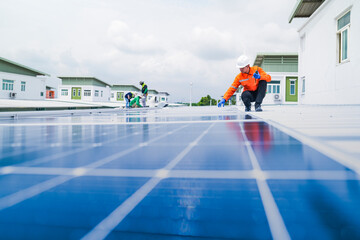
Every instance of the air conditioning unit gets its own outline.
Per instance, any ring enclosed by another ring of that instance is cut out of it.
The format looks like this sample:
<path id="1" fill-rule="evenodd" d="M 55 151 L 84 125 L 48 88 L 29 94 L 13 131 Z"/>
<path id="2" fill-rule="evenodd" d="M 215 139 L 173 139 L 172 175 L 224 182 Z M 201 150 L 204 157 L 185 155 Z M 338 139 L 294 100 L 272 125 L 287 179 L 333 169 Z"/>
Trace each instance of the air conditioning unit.
<path id="1" fill-rule="evenodd" d="M 280 94 L 274 94 L 274 101 L 281 101 L 281 97 Z"/>
<path id="2" fill-rule="evenodd" d="M 14 92 L 10 92 L 10 98 L 15 98 L 16 97 L 16 93 Z"/>

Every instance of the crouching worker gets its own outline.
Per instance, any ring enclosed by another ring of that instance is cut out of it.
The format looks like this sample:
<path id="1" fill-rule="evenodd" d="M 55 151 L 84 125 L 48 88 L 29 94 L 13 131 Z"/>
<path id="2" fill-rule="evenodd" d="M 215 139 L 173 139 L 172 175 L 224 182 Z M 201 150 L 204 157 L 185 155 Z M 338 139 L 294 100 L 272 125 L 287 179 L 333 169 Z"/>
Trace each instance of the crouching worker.
<path id="1" fill-rule="evenodd" d="M 139 102 L 141 98 L 140 96 L 136 96 L 130 103 L 130 106 L 133 108 L 138 108 L 143 106 L 139 103 Z"/>
<path id="2" fill-rule="evenodd" d="M 240 85 L 244 87 L 241 98 L 245 106 L 245 112 L 251 111 L 251 102 L 255 102 L 255 111 L 262 111 L 261 106 L 264 97 L 266 93 L 267 83 L 271 81 L 271 76 L 266 73 L 262 68 L 256 66 L 250 67 L 251 62 L 249 58 L 245 55 L 241 55 L 238 59 L 237 63 L 237 67 L 240 69 L 240 73 L 236 76 L 234 81 L 230 87 L 226 92 L 223 97 L 221 101 L 219 102 L 218 107 L 224 106 L 225 102 L 234 94 Z"/>
<path id="3" fill-rule="evenodd" d="M 130 103 L 131 99 L 135 97 L 135 94 L 131 92 L 128 92 L 125 96 L 126 104 L 126 108 L 130 108 Z"/>

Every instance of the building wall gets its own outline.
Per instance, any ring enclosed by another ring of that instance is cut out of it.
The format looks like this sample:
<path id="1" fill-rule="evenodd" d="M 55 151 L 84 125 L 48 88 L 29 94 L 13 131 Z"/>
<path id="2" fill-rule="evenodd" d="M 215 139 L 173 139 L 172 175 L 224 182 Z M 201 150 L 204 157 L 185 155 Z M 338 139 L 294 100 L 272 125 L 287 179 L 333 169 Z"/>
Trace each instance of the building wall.
<path id="1" fill-rule="evenodd" d="M 105 102 L 110 101 L 110 88 L 109 86 L 105 87 L 96 86 L 82 85 L 63 85 L 61 86 L 60 87 L 59 94 L 59 98 L 61 99 L 68 100 L 72 100 L 76 101 L 78 99 L 72 99 L 72 88 L 81 88 L 81 99 L 79 99 L 83 101 L 100 102 Z M 91 92 L 91 96 L 85 96 L 84 94 L 84 90 L 90 90 Z M 68 95 L 66 96 L 62 95 L 62 89 L 67 89 L 68 91 Z M 95 91 L 98 90 L 99 92 L 98 96 L 95 96 Z M 101 95 L 101 90 L 103 93 L 102 97 Z"/>
<path id="2" fill-rule="evenodd" d="M 10 92 L 16 93 L 15 99 L 41 100 L 46 98 L 46 79 L 43 77 L 36 77 L 25 75 L 16 74 L 3 72 L 0 72 L 0 99 L 10 99 Z M 13 86 L 13 90 L 3 90 L 3 79 L 8 80 L 13 80 L 14 82 Z M 21 91 L 21 82 L 25 82 L 25 91 Z"/>
<path id="3" fill-rule="evenodd" d="M 300 40 L 299 59 L 299 79 L 300 103 L 307 104 L 360 104 L 360 80 L 357 71 L 360 67 L 360 30 L 360 1 L 356 0 L 328 0 L 310 17 L 308 21 L 299 31 Z M 349 41 L 348 51 L 349 61 L 339 64 L 338 59 L 337 22 L 337 18 L 347 11 L 351 6 L 350 28 L 348 37 Z M 302 93 L 303 86 L 303 79 L 305 79 L 305 93 Z"/>
<path id="4" fill-rule="evenodd" d="M 280 90 L 279 93 L 274 93 L 272 88 L 271 92 L 267 91 L 265 98 L 263 99 L 263 103 L 266 104 L 294 104 L 294 102 L 287 102 L 286 99 L 286 78 L 288 77 L 292 77 L 297 78 L 299 73 L 295 72 L 266 72 L 271 76 L 272 80 L 269 84 L 268 82 L 268 88 L 270 84 L 271 85 L 279 85 Z M 275 95 L 279 95 L 280 96 L 276 99 L 275 100 Z M 273 83 L 276 82 L 275 84 Z"/>
<path id="5" fill-rule="evenodd" d="M 163 102 L 168 103 L 169 101 L 169 96 L 165 94 L 159 94 L 158 98 L 159 96 L 159 102 Z"/>
<path id="6" fill-rule="evenodd" d="M 39 78 L 44 79 L 45 83 L 46 86 L 51 88 L 52 92 L 53 90 L 55 94 L 54 98 L 58 98 L 59 96 L 59 89 L 62 83 L 62 80 L 59 78 L 51 76 L 39 76 Z"/>
<path id="7" fill-rule="evenodd" d="M 111 92 L 111 96 L 110 101 L 115 102 L 125 103 L 125 98 L 123 98 L 122 100 L 117 100 L 117 94 L 118 92 L 122 93 L 124 97 L 126 96 L 125 95 L 129 92 L 131 92 L 135 94 L 141 94 L 141 91 L 125 90 L 116 90 L 112 89 Z"/>

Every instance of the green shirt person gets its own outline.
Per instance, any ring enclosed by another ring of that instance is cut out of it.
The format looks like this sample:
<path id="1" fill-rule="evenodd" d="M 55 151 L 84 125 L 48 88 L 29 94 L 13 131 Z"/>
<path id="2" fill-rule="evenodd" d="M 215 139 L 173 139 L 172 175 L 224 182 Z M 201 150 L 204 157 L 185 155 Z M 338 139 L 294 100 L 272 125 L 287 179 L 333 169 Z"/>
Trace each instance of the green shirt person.
<path id="1" fill-rule="evenodd" d="M 132 108 L 141 107 L 143 106 L 139 103 L 141 97 L 140 96 L 136 96 L 130 103 L 130 105 Z"/>

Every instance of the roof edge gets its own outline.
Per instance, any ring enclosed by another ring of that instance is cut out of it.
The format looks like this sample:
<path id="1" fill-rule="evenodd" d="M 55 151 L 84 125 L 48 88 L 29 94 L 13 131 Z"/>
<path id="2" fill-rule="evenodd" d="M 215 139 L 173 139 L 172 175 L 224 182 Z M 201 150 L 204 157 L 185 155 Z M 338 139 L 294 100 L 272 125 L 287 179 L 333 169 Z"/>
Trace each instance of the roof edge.
<path id="1" fill-rule="evenodd" d="M 304 0 L 297 0 L 297 3 L 295 5 L 295 7 L 294 7 L 292 12 L 289 17 L 289 22 L 287 23 L 291 23 L 297 11 L 300 7 L 300 6 L 303 1 Z"/>
<path id="2" fill-rule="evenodd" d="M 26 66 L 15 62 L 2 57 L 0 57 L 0 60 L 4 61 L 17 66 L 24 68 L 28 70 L 36 73 L 41 73 L 39 74 L 37 75 L 49 76 L 50 78 L 50 75 L 48 74 L 37 70 Z"/>
<path id="3" fill-rule="evenodd" d="M 104 81 L 92 76 L 56 76 L 59 78 L 63 80 L 63 78 L 81 78 L 79 79 L 84 78 L 84 79 L 87 78 L 94 79 L 109 86 L 113 86 L 112 85 Z"/>
<path id="4" fill-rule="evenodd" d="M 320 11 L 332 0 L 325 0 L 312 14 L 308 19 L 298 30 L 299 33 L 304 27 L 305 29 L 305 27 Z"/>

